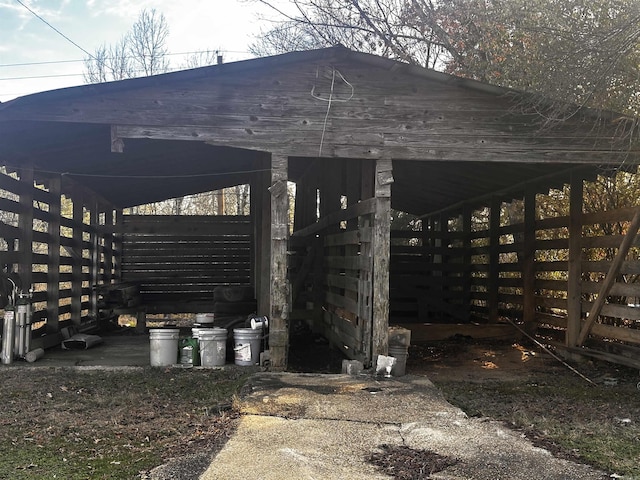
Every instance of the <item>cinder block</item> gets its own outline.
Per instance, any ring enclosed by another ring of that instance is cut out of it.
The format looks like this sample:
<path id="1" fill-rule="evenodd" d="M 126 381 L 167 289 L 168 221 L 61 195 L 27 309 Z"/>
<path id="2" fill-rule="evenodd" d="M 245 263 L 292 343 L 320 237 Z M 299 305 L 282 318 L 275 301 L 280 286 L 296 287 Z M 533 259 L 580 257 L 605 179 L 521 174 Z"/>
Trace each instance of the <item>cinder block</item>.
<path id="1" fill-rule="evenodd" d="M 359 361 L 355 360 L 342 360 L 342 373 L 352 375 L 359 375 L 364 369 L 363 363 Z"/>

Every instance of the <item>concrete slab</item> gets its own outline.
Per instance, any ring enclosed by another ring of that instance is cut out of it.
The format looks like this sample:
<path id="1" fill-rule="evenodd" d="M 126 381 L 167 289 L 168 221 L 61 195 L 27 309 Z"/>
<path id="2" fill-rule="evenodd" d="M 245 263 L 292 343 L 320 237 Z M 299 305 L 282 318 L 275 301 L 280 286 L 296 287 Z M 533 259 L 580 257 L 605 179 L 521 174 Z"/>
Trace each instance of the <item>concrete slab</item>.
<path id="1" fill-rule="evenodd" d="M 133 334 L 119 335 L 102 334 L 103 343 L 84 350 L 75 349 L 65 350 L 58 346 L 45 350 L 44 356 L 32 364 L 21 360 L 16 360 L 13 365 L 35 368 L 40 367 L 90 367 L 94 366 L 117 367 L 137 367 L 150 365 L 150 344 L 148 335 L 137 335 Z"/>
<path id="2" fill-rule="evenodd" d="M 244 480 L 248 478 L 268 480 L 310 479 L 337 480 L 371 478 L 378 479 L 391 478 L 377 471 L 366 459 L 384 444 L 409 447 L 418 450 L 427 450 L 458 460 L 455 464 L 438 473 L 433 473 L 430 478 L 443 480 L 466 479 L 491 480 L 600 480 L 607 477 L 604 473 L 587 466 L 555 458 L 546 450 L 535 447 L 521 435 L 496 422 L 467 418 L 463 412 L 449 404 L 431 382 L 423 377 L 405 377 L 381 381 L 371 376 L 323 375 L 280 373 L 258 373 L 251 378 L 240 400 L 243 416 L 238 430 L 214 459 L 201 480 Z"/>

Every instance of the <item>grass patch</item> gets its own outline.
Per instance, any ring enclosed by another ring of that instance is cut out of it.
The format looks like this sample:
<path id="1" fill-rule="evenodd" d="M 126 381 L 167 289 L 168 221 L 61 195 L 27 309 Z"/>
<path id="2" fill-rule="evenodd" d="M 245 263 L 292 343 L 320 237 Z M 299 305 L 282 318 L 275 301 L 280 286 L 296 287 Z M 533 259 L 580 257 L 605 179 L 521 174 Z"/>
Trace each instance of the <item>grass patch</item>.
<path id="1" fill-rule="evenodd" d="M 76 479 L 124 479 L 139 478 L 168 458 L 185 454 L 196 449 L 207 448 L 213 452 L 223 444 L 234 429 L 237 416 L 232 407 L 234 397 L 249 375 L 240 369 L 209 370 L 199 369 L 156 369 L 150 368 L 128 371 L 84 371 L 71 369 L 25 368 L 0 369 L 0 377 L 3 387 L 0 392 L 0 478 L 22 479 L 45 478 Z"/>
<path id="2" fill-rule="evenodd" d="M 503 421 L 523 431 L 537 444 L 550 450 L 557 455 L 590 464 L 607 472 L 614 473 L 633 479 L 640 479 L 640 391 L 636 388 L 637 374 L 630 372 L 614 386 L 593 386 L 568 372 L 550 374 L 538 373 L 533 377 L 512 381 L 478 382 L 434 381 L 450 402 L 458 406 L 471 416 L 481 416 Z"/>

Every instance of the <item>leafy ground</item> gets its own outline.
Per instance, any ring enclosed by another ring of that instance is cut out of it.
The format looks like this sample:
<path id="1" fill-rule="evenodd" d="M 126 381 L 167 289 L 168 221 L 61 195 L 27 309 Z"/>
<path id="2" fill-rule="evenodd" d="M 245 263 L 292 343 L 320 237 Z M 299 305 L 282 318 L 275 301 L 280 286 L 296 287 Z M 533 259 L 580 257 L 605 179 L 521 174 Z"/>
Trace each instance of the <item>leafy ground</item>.
<path id="1" fill-rule="evenodd" d="M 149 478 L 149 471 L 170 458 L 205 452 L 212 454 L 220 448 L 236 428 L 237 416 L 233 407 L 235 396 L 248 375 L 246 367 L 227 366 L 224 370 L 146 368 L 114 371 L 15 367 L 0 368 L 0 478 L 120 479 Z M 575 366 L 597 384 L 591 385 L 539 350 L 515 344 L 481 344 L 462 340 L 429 346 L 410 347 L 407 374 L 428 376 L 445 394 L 448 399 L 470 414 L 500 420 L 522 431 L 535 442 L 558 455 L 594 465 L 610 473 L 624 474 L 625 478 L 640 479 L 640 391 L 636 386 L 640 378 L 637 371 L 589 362 Z M 311 340 L 291 352 L 291 370 L 336 373 L 340 370 L 341 356 L 321 341 Z M 390 451 L 384 456 L 371 460 L 383 469 L 402 463 L 402 478 L 423 478 L 425 461 L 436 471 L 443 459 L 433 458 L 428 452 Z"/>
<path id="2" fill-rule="evenodd" d="M 412 347 L 408 373 L 427 375 L 443 392 L 448 400 L 461 408 L 469 415 L 500 420 L 521 431 L 534 442 L 559 456 L 590 464 L 612 474 L 624 475 L 624 478 L 640 479 L 640 396 L 638 371 L 603 363 L 587 362 L 573 365 L 596 385 L 592 385 L 537 348 L 528 349 L 518 344 L 485 344 L 460 341 L 439 344 L 429 347 Z"/>
<path id="3" fill-rule="evenodd" d="M 144 478 L 147 472 L 168 458 L 205 449 L 213 452 L 222 445 L 234 430 L 237 417 L 232 408 L 233 398 L 247 376 L 246 370 L 230 368 L 223 371 L 184 369 L 139 369 L 110 371 L 15 367 L 0 369 L 0 478 L 22 479 L 45 478 L 76 479 L 121 479 Z"/>

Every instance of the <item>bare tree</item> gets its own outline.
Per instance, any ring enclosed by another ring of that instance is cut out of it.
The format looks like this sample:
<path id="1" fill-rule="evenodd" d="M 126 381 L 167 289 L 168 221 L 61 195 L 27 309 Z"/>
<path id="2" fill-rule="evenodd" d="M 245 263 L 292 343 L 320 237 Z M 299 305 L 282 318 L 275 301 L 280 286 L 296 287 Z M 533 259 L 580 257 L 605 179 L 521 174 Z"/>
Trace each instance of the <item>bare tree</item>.
<path id="1" fill-rule="evenodd" d="M 110 45 L 104 44 L 96 49 L 93 56 L 84 60 L 85 68 L 84 77 L 86 83 L 98 83 L 142 76 L 152 75 L 166 72 L 169 66 L 166 43 L 169 31 L 165 16 L 154 9 L 150 10 L 144 9 L 141 13 L 129 32 L 122 37 L 116 44 Z"/>
<path id="2" fill-rule="evenodd" d="M 257 40 L 251 50 L 258 54 L 277 53 L 311 45 L 317 48 L 339 43 L 351 48 L 433 68 L 530 93 L 526 106 L 550 122 L 560 121 L 575 114 L 582 106 L 612 110 L 637 116 L 640 106 L 640 0 L 460 0 L 292 0 L 293 12 L 279 10 L 271 0 L 255 0 L 272 8 L 281 18 L 280 23 Z M 638 127 L 633 123 L 621 123 L 620 137 L 628 140 Z"/>

